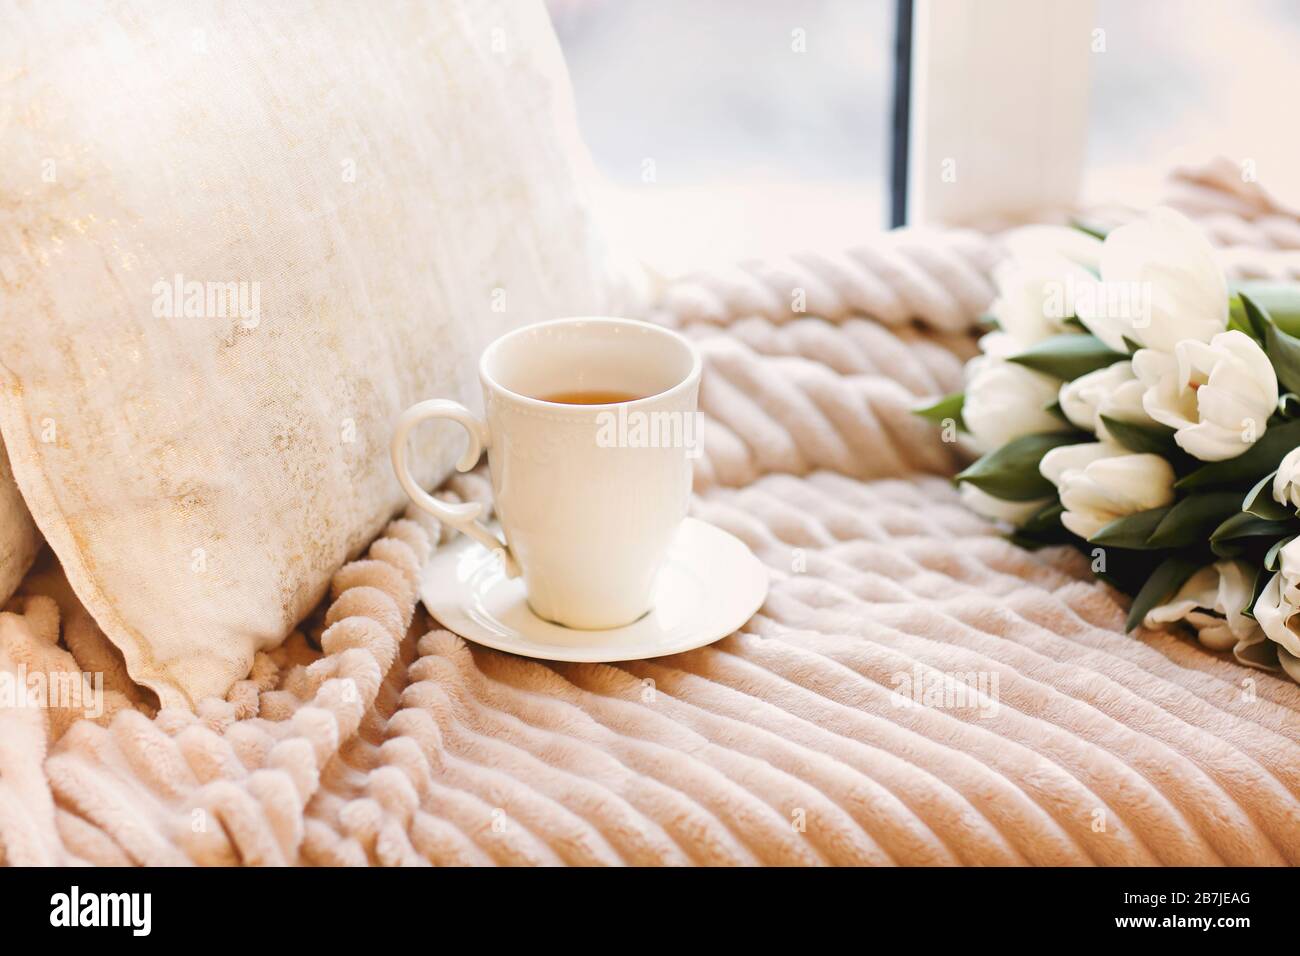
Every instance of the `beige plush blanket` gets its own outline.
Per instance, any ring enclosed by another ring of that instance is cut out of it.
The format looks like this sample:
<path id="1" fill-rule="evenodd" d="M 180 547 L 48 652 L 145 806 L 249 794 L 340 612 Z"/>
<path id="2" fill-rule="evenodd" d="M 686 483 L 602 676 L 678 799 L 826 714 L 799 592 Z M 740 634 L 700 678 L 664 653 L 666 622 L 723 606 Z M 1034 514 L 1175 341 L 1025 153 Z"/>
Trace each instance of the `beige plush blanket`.
<path id="1" fill-rule="evenodd" d="M 907 412 L 918 397 L 958 387 L 972 320 L 987 302 L 995 243 L 973 233 L 898 234 L 847 255 L 744 268 L 671 286 L 659 316 L 695 337 L 708 360 L 701 400 L 709 421 L 694 513 L 743 538 L 772 571 L 770 598 L 741 632 L 687 655 L 614 665 L 551 665 L 478 648 L 435 626 L 415 601 L 417 570 L 439 538 L 439 529 L 402 519 L 335 579 L 328 608 L 275 653 L 260 655 L 249 679 L 195 713 L 153 710 L 47 559 L 0 620 L 0 675 L 104 673 L 104 715 L 79 720 L 76 706 L 44 708 L 0 697 L 0 857 L 8 863 L 499 864 L 1276 864 L 1300 862 L 1300 689 L 1166 633 L 1122 634 L 1125 598 L 1092 579 L 1077 553 L 1021 551 L 960 506 L 948 480 L 961 454 Z M 448 495 L 481 498 L 488 490 L 480 473 L 452 481 Z M 807 312 L 790 311 L 801 289 Z"/>

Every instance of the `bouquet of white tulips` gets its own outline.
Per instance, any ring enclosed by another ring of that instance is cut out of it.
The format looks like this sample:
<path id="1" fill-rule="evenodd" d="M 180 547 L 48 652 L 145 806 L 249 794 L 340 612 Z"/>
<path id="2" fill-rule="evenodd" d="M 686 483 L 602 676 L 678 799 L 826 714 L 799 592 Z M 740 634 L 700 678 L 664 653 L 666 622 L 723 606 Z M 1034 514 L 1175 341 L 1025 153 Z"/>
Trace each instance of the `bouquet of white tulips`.
<path id="1" fill-rule="evenodd" d="M 978 513 L 1014 526 L 1013 539 L 1026 546 L 1073 544 L 1090 557 L 1095 574 L 1134 596 L 1128 627 L 1189 628 L 1214 650 L 1229 651 L 1244 665 L 1284 671 L 1300 682 L 1300 346 L 1300 288 L 1246 284 L 1230 288 L 1205 238 L 1190 221 L 1170 210 L 1160 209 L 1103 237 L 1075 228 L 1033 226 L 1016 231 L 1006 239 L 1011 255 L 996 274 L 998 293 L 979 355 L 968 363 L 965 390 L 919 410 L 950 433 L 963 432 L 982 456 L 957 476 L 963 498 Z"/>

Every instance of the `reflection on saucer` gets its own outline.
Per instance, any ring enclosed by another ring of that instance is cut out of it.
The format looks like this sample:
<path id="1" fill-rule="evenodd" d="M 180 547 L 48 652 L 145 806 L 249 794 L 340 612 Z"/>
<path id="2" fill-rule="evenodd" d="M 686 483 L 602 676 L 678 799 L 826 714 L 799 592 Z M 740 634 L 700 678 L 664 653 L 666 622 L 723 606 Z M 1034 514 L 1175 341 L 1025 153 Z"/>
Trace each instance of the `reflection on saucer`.
<path id="1" fill-rule="evenodd" d="M 470 539 L 461 538 L 435 553 L 421 576 L 421 597 L 427 609 L 445 628 L 482 645 L 526 656 L 552 660 L 603 662 L 655 657 L 686 651 L 715 641 L 739 629 L 763 603 L 768 587 L 768 571 L 743 543 L 730 534 L 695 518 L 684 520 L 657 581 L 652 609 L 639 620 L 623 627 L 604 630 L 574 630 L 537 617 L 528 604 L 522 578 L 508 579 L 498 557 Z"/>

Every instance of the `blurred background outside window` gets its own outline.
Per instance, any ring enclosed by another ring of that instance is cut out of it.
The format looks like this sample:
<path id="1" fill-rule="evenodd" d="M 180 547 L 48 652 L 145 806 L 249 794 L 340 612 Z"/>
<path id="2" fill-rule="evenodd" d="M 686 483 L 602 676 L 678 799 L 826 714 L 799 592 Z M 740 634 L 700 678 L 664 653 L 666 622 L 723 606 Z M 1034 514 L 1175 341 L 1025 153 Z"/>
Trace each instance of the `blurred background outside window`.
<path id="1" fill-rule="evenodd" d="M 894 0 L 549 0 L 552 16 L 568 62 L 582 131 L 607 186 L 600 197 L 619 236 L 657 263 L 705 264 L 776 253 L 796 247 L 804 237 L 822 236 L 834 246 L 850 244 L 881 225 L 886 211 L 893 61 Z"/>
<path id="2" fill-rule="evenodd" d="M 813 248 L 849 246 L 888 222 L 896 0 L 547 0 L 573 81 L 581 128 L 604 181 L 596 193 L 618 238 L 655 264 L 668 269 Z M 1148 205 L 1160 197 L 1163 177 L 1172 165 L 1229 156 L 1281 197 L 1300 196 L 1300 164 L 1293 98 L 1300 85 L 1300 4 L 1281 0 L 1063 0 L 1089 6 L 1095 26 L 1077 41 L 1089 47 L 1088 75 L 1076 77 L 1089 91 L 1082 199 Z M 979 0 L 920 0 L 937 4 L 933 29 L 944 29 L 944 6 Z M 1014 55 L 1014 50 L 989 50 L 989 56 Z"/>

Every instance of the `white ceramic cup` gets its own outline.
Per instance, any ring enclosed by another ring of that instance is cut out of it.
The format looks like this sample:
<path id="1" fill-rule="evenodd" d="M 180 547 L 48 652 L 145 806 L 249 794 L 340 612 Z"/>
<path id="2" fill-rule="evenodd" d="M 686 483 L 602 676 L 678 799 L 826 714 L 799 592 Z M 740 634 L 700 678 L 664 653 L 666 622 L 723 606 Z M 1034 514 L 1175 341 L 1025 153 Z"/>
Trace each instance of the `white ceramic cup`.
<path id="1" fill-rule="evenodd" d="M 539 323 L 506 334 L 486 348 L 479 365 L 486 415 L 481 421 L 460 403 L 434 399 L 411 406 L 398 420 L 391 447 L 394 468 L 404 490 L 420 508 L 491 549 L 500 549 L 507 575 L 523 577 L 530 606 L 542 618 L 576 629 L 606 629 L 630 624 L 651 609 L 655 579 L 689 504 L 693 458 L 699 456 L 698 388 L 702 362 L 692 343 L 673 331 L 635 320 L 582 316 Z M 477 520 L 483 508 L 477 503 L 451 504 L 436 500 L 416 483 L 407 466 L 408 434 L 414 426 L 433 417 L 459 422 L 469 434 L 468 447 L 456 465 L 461 472 L 472 468 L 487 448 L 496 510 L 505 539 L 504 543 Z M 631 401 L 601 405 L 559 404 L 542 400 L 547 396 L 574 391 L 610 391 L 642 396 Z"/>

